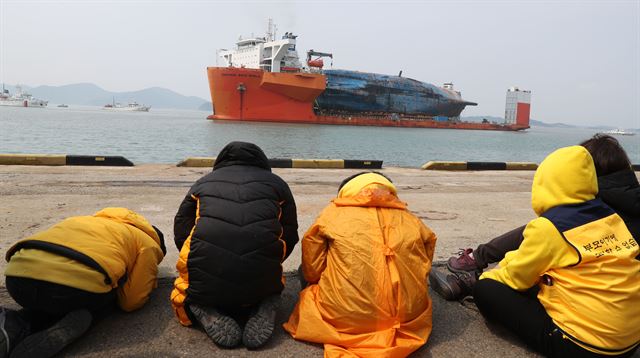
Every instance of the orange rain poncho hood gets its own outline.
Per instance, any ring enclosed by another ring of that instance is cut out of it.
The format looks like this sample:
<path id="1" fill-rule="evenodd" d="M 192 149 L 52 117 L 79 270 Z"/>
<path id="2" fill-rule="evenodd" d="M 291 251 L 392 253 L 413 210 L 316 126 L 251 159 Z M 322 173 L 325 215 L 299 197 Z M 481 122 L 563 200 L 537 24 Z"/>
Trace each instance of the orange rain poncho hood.
<path id="1" fill-rule="evenodd" d="M 285 328 L 295 339 L 323 343 L 326 357 L 358 356 L 363 357 L 405 357 L 425 344 L 431 332 L 432 305 L 428 293 L 427 279 L 431 266 L 436 237 L 420 220 L 406 209 L 406 204 L 397 199 L 394 185 L 383 176 L 373 173 L 367 173 L 350 180 L 340 191 L 337 197 L 323 211 L 302 239 L 302 266 L 305 278 L 311 284 L 300 293 L 300 299 Z"/>

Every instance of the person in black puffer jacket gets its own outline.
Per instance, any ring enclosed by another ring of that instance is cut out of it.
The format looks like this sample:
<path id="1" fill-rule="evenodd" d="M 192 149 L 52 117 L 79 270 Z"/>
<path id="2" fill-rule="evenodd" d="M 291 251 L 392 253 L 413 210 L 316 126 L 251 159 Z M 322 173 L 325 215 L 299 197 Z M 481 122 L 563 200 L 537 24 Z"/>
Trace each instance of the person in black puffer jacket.
<path id="1" fill-rule="evenodd" d="M 633 237 L 640 240 L 640 185 L 634 171 L 630 169 L 624 169 L 598 178 L 599 192 L 599 197 L 619 214 L 625 222 Z"/>
<path id="2" fill-rule="evenodd" d="M 622 218 L 634 238 L 640 241 L 640 185 L 625 151 L 615 138 L 605 134 L 597 134 L 579 144 L 588 150 L 594 161 L 598 182 L 598 196 Z M 490 264 L 498 262 L 503 259 L 506 253 L 517 249 L 522 241 L 525 226 L 521 226 L 497 237 L 484 244 L 480 244 L 476 249 L 468 248 L 460 251 L 458 255 L 448 259 L 447 266 L 449 273 L 432 269 L 430 279 L 433 289 L 446 299 L 455 300 L 462 298 L 471 292 L 477 276 Z"/>
<path id="3" fill-rule="evenodd" d="M 174 221 L 175 242 L 180 254 L 176 267 L 179 273 L 171 297 L 173 308 L 181 324 L 188 326 L 194 320 L 200 324 L 216 344 L 225 347 L 235 347 L 242 341 L 249 349 L 259 347 L 269 339 L 275 326 L 275 315 L 280 293 L 284 288 L 282 263 L 290 254 L 298 241 L 296 206 L 293 196 L 286 182 L 272 172 L 267 157 L 256 144 L 241 142 L 230 142 L 218 155 L 212 172 L 199 179 L 191 188 L 180 206 Z M 248 318 L 243 331 L 236 319 L 248 313 Z"/>

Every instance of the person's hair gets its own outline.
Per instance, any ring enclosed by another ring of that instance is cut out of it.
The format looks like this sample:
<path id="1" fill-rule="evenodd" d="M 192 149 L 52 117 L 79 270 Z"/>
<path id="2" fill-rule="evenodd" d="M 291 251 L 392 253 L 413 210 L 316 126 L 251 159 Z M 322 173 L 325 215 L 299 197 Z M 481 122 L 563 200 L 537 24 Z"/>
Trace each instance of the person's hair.
<path id="1" fill-rule="evenodd" d="M 351 180 L 358 176 L 365 174 L 372 173 L 377 174 L 382 176 L 388 180 L 393 183 L 393 182 L 390 178 L 383 174 L 379 172 L 375 171 L 363 171 L 348 177 L 342 181 L 338 189 L 338 192 Z"/>
<path id="2" fill-rule="evenodd" d="M 622 170 L 631 168 L 631 163 L 626 153 L 618 141 L 618 140 L 609 135 L 598 133 L 591 138 L 580 143 L 592 156 L 595 166 L 597 176 L 603 176 Z"/>

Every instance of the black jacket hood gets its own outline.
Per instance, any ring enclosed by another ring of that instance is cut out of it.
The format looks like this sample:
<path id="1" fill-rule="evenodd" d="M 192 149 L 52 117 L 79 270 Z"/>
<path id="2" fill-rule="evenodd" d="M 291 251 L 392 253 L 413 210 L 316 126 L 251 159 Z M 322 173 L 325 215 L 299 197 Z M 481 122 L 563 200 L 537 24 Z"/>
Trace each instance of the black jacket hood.
<path id="1" fill-rule="evenodd" d="M 235 165 L 255 166 L 266 170 L 271 171 L 268 159 L 262 150 L 256 144 L 245 142 L 235 141 L 226 145 L 220 152 L 215 161 L 213 170 L 220 169 L 220 168 Z"/>
<path id="2" fill-rule="evenodd" d="M 624 215 L 635 218 L 634 220 L 640 223 L 640 185 L 634 171 L 630 169 L 627 169 L 609 174 L 598 178 L 599 191 L 599 195 L 602 199 L 625 219 Z"/>

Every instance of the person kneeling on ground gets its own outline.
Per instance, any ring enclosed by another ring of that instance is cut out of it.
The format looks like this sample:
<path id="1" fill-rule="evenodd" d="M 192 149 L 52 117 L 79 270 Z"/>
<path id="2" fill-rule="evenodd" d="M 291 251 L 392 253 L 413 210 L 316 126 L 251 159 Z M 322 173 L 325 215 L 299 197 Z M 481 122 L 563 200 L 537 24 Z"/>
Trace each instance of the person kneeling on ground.
<path id="1" fill-rule="evenodd" d="M 633 238 L 621 217 L 596 196 L 598 187 L 595 167 L 588 151 L 583 146 L 573 146 L 556 150 L 544 160 L 534 175 L 532 190 L 532 206 L 538 217 L 527 224 L 523 234 L 524 238 L 518 249 L 507 253 L 497 268 L 483 273 L 474 287 L 473 294 L 476 305 L 487 320 L 497 322 L 513 332 L 529 346 L 546 356 L 571 357 L 617 356 L 624 357 L 632 355 L 640 342 L 640 262 L 636 258 L 640 252 L 637 241 Z"/>
<path id="2" fill-rule="evenodd" d="M 431 266 L 436 240 L 434 233 L 406 208 L 406 204 L 398 199 L 395 186 L 383 175 L 368 172 L 358 174 L 343 181 L 337 197 L 322 212 L 302 239 L 302 271 L 305 281 L 310 285 L 301 291 L 299 301 L 284 328 L 296 339 L 324 344 L 325 357 L 351 356 L 368 357 L 405 357 L 426 343 L 432 328 L 432 306 L 428 291 L 427 279 Z"/>
<path id="3" fill-rule="evenodd" d="M 175 243 L 180 253 L 176 267 L 179 273 L 171 297 L 172 305 L 181 324 L 187 326 L 194 322 L 199 323 L 214 342 L 223 347 L 231 348 L 243 343 L 248 349 L 263 346 L 271 336 L 274 328 L 276 311 L 284 285 L 282 263 L 290 254 L 298 241 L 296 206 L 288 185 L 278 176 L 272 173 L 266 156 L 259 147 L 251 143 L 230 142 L 218 155 L 212 172 L 199 179 L 190 189 L 176 214 L 174 224 Z M 243 330 L 239 323 L 249 315 Z"/>
<path id="4" fill-rule="evenodd" d="M 598 183 L 598 197 L 620 215 L 632 235 L 636 239 L 640 238 L 640 185 L 625 151 L 614 137 L 603 134 L 596 134 L 591 138 L 579 144 L 588 150 L 593 159 L 596 171 Z M 480 245 L 474 250 L 470 248 L 461 251 L 458 256 L 450 257 L 447 262 L 447 268 L 452 274 L 436 270 L 431 271 L 430 278 L 432 286 L 440 295 L 449 300 L 458 300 L 471 293 L 477 278 L 488 265 L 502 260 L 507 252 L 516 250 L 522 242 L 525 226 L 521 226 Z"/>
<path id="5" fill-rule="evenodd" d="M 49 357 L 54 355 L 86 332 L 93 318 L 107 312 L 115 301 L 125 311 L 133 311 L 143 306 L 156 286 L 157 267 L 166 253 L 162 233 L 139 214 L 125 208 L 106 208 L 91 216 L 71 217 L 42 232 L 17 242 L 7 251 L 6 286 L 9 295 L 24 309 L 17 311 L 2 308 L 0 315 L 0 357 Z"/>

